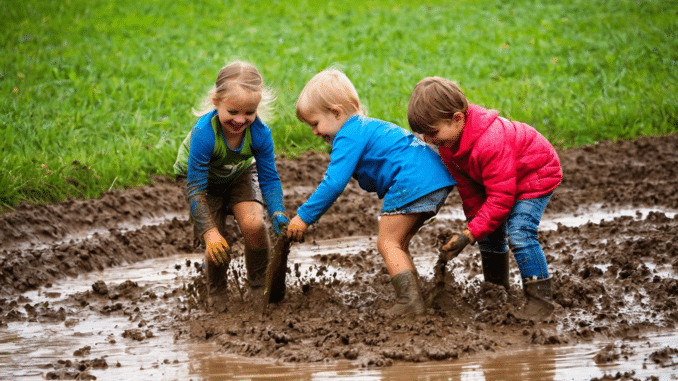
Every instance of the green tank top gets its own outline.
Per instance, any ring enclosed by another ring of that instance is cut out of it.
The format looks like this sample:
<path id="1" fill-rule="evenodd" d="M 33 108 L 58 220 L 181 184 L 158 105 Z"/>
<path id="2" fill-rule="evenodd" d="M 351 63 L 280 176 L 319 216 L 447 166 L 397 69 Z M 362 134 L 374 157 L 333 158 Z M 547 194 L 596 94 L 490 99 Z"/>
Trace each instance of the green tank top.
<path id="1" fill-rule="evenodd" d="M 211 123 L 215 138 L 215 142 L 209 165 L 208 176 L 208 183 L 215 184 L 220 184 L 229 183 L 250 167 L 254 161 L 254 157 L 251 148 L 251 129 L 246 128 L 241 151 L 234 151 L 228 147 L 222 133 L 218 120 L 218 116 L 216 115 L 211 119 Z M 191 143 L 191 130 L 188 134 L 180 146 L 176 161 L 174 165 L 174 174 L 182 176 L 187 176 L 189 154 Z"/>

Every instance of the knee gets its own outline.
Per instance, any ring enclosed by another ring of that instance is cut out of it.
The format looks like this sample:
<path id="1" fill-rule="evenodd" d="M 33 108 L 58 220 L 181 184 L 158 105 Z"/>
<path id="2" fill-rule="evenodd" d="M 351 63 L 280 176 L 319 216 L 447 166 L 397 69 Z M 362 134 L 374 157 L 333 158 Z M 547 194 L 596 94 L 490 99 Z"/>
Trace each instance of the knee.
<path id="1" fill-rule="evenodd" d="M 257 234 L 265 230 L 265 224 L 262 214 L 254 213 L 249 213 L 244 216 L 241 221 L 238 221 L 240 229 L 243 235 L 247 236 Z"/>
<path id="2" fill-rule="evenodd" d="M 510 247 L 525 247 L 534 245 L 535 243 L 538 244 L 537 235 L 537 230 L 524 225 L 520 225 L 509 228 L 507 232 Z"/>
<path id="3" fill-rule="evenodd" d="M 378 237 L 377 240 L 377 247 L 380 253 L 384 254 L 393 251 L 394 249 L 403 250 L 401 246 L 397 241 L 387 238 L 382 237 Z"/>

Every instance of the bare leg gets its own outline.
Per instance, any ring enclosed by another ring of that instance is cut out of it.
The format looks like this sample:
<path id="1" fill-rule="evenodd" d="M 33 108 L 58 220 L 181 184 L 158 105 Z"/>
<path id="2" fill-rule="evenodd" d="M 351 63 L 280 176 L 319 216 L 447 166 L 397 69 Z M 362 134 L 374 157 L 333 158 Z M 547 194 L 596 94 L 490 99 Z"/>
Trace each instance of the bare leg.
<path id="1" fill-rule="evenodd" d="M 270 242 L 264 218 L 264 208 L 259 202 L 251 201 L 236 203 L 231 209 L 242 233 L 246 247 L 253 250 L 270 249 Z"/>
<path id="2" fill-rule="evenodd" d="M 251 297 L 256 299 L 255 289 L 263 291 L 263 286 L 265 282 L 265 275 L 270 249 L 270 241 L 264 218 L 264 211 L 263 207 L 260 203 L 252 201 L 240 202 L 232 207 L 233 213 L 242 233 L 245 244 L 245 262 L 247 271 L 248 293 Z"/>
<path id="3" fill-rule="evenodd" d="M 394 276 L 406 270 L 416 271 L 409 252 L 409 244 L 411 240 L 423 224 L 425 220 L 425 216 L 421 214 L 402 214 L 398 215 L 382 216 L 379 223 L 379 230 L 377 244 L 378 250 L 384 259 L 389 275 Z"/>
<path id="4" fill-rule="evenodd" d="M 424 312 L 425 308 L 418 279 L 418 274 L 409 253 L 409 244 L 412 238 L 423 224 L 425 217 L 421 214 L 403 214 L 382 217 L 379 224 L 379 234 L 377 242 L 378 249 L 384 260 L 397 296 L 395 305 L 385 311 L 386 315 L 392 317 L 418 315 Z"/>

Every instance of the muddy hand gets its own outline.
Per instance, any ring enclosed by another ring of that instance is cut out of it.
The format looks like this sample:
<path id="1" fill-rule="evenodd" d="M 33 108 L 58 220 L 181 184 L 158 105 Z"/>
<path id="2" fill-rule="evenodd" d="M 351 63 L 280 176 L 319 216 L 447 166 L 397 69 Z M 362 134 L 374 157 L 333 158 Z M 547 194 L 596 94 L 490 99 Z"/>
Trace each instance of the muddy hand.
<path id="1" fill-rule="evenodd" d="M 207 248 L 207 253 L 210 259 L 217 265 L 230 264 L 230 256 L 229 254 L 231 250 L 228 244 L 221 234 L 218 232 L 217 228 L 212 228 L 204 234 L 205 243 Z"/>
<path id="2" fill-rule="evenodd" d="M 290 222 L 286 215 L 282 212 L 278 211 L 273 214 L 272 221 L 273 228 L 275 232 L 276 236 L 280 236 L 283 229 L 284 228 L 289 225 Z"/>
<path id="3" fill-rule="evenodd" d="M 304 242 L 304 234 L 308 226 L 298 215 L 292 219 L 287 228 L 287 237 L 291 240 L 295 242 Z"/>
<path id="4" fill-rule="evenodd" d="M 454 235 L 441 249 L 441 257 L 448 261 L 458 256 L 461 251 L 467 246 L 472 243 L 472 240 L 465 234 L 467 231 L 463 233 L 459 233 Z M 470 231 L 467 235 L 471 235 Z"/>

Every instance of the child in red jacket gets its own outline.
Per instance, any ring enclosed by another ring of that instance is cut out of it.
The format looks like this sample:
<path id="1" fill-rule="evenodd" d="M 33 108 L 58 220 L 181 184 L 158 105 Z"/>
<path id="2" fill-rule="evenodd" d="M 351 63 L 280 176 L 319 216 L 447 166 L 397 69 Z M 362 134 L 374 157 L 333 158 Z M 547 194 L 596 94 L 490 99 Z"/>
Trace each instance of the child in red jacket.
<path id="1" fill-rule="evenodd" d="M 454 236 L 443 248 L 447 261 L 457 255 L 464 247 L 477 241 L 480 249 L 485 280 L 509 288 L 508 271 L 508 252 L 510 246 L 520 270 L 527 302 L 522 312 L 528 317 L 538 319 L 545 317 L 553 311 L 552 292 L 552 281 L 547 268 L 546 259 L 537 237 L 537 229 L 547 204 L 562 178 L 562 170 L 556 151 L 544 136 L 529 125 L 499 117 L 496 112 L 469 103 L 461 90 L 455 83 L 441 77 L 428 77 L 419 82 L 413 90 L 408 107 L 408 122 L 413 132 L 421 134 L 426 142 L 437 146 L 443 162 L 456 180 L 468 224 L 463 232 Z"/>

